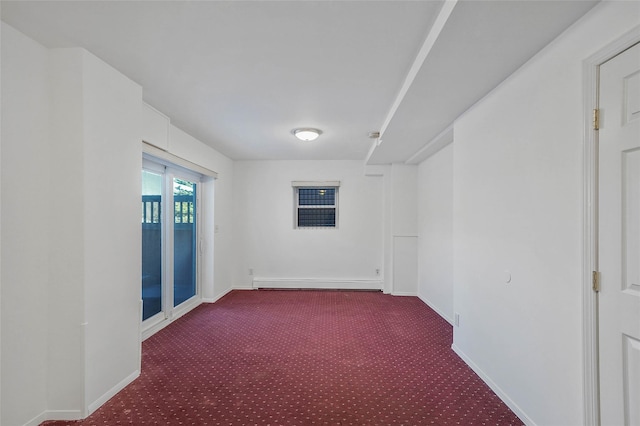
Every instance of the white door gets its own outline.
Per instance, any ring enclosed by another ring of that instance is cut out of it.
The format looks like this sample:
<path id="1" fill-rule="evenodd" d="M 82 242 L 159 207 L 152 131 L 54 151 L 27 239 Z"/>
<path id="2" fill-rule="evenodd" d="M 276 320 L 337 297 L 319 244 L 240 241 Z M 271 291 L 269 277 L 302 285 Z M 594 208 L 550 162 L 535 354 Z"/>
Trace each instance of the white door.
<path id="1" fill-rule="evenodd" d="M 599 335 L 600 403 L 602 425 L 640 425 L 640 43 L 600 66 L 600 114 L 601 124 L 599 132 L 599 266 L 601 281 L 601 291 L 599 295 Z"/>

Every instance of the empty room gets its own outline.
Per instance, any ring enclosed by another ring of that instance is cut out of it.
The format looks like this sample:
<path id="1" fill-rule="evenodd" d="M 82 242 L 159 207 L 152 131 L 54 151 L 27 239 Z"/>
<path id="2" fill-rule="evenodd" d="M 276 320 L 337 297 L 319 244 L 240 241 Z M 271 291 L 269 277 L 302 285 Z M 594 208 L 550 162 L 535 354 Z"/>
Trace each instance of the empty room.
<path id="1" fill-rule="evenodd" d="M 282 425 L 640 425 L 640 41 L 640 1 L 593 0 L 195 1 L 1 1 L 0 6 L 0 426 L 85 424 Z"/>

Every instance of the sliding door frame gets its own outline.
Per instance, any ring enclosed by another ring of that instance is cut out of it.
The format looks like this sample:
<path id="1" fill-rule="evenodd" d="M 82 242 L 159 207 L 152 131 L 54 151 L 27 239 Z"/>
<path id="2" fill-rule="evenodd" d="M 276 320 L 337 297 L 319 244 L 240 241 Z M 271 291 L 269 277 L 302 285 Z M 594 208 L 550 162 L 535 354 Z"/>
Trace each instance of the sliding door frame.
<path id="1" fill-rule="evenodd" d="M 166 304 L 169 320 L 176 318 L 191 310 L 202 302 L 201 266 L 202 258 L 202 239 L 203 239 L 201 222 L 201 196 L 203 176 L 180 167 L 167 167 L 166 187 L 165 191 L 171 191 L 171 206 L 166 213 L 171 216 L 167 219 L 166 236 L 167 244 L 166 255 L 172 262 L 166 262 L 167 269 L 166 272 L 171 279 L 171 286 L 167 282 L 166 289 Z M 196 258 L 195 279 L 195 295 L 174 307 L 174 256 L 175 204 L 173 196 L 173 182 L 175 178 L 191 182 L 196 184 L 195 226 L 196 240 L 194 248 L 194 254 Z"/>
<path id="2" fill-rule="evenodd" d="M 160 235 L 161 243 L 161 298 L 161 307 L 160 311 L 147 319 L 143 320 L 143 299 L 141 291 L 141 329 L 143 336 L 147 330 L 153 328 L 167 319 L 165 308 L 166 296 L 165 292 L 167 276 L 166 265 L 166 252 L 165 247 L 167 243 L 166 238 L 167 209 L 164 208 L 167 194 L 166 187 L 166 166 L 144 158 L 143 163 L 142 170 L 162 176 L 161 197 L 160 207 L 161 209 L 160 223 L 161 227 Z"/>
<path id="3" fill-rule="evenodd" d="M 203 178 L 201 174 L 173 164 L 168 161 L 144 153 L 142 169 L 154 173 L 161 174 L 163 179 L 161 199 L 161 220 L 161 224 L 162 299 L 162 308 L 160 312 L 143 321 L 141 312 L 141 336 L 143 341 L 163 328 L 177 318 L 183 315 L 202 303 L 202 285 L 201 281 L 202 261 L 202 249 L 203 240 L 201 215 Z M 194 183 L 196 188 L 195 223 L 196 232 L 195 253 L 196 258 L 195 279 L 195 295 L 174 307 L 174 249 L 175 207 L 173 190 L 174 178 L 176 178 Z"/>

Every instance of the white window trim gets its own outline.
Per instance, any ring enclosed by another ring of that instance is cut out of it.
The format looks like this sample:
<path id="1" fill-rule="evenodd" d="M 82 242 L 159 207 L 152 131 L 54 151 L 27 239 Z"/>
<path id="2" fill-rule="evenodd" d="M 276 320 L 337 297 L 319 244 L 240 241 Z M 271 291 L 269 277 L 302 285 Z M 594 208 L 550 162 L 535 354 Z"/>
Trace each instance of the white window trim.
<path id="1" fill-rule="evenodd" d="M 340 187 L 341 181 L 292 181 L 292 187 L 296 188 L 303 187 L 336 187 L 336 188 Z"/>
<path id="2" fill-rule="evenodd" d="M 292 181 L 293 193 L 293 225 L 294 229 L 315 230 L 331 230 L 338 229 L 339 225 L 339 195 L 340 181 Z M 335 208 L 335 226 L 298 226 L 298 211 L 301 206 L 299 204 L 299 188 L 330 188 L 335 189 L 335 204 L 332 205 L 302 206 L 304 208 Z"/>

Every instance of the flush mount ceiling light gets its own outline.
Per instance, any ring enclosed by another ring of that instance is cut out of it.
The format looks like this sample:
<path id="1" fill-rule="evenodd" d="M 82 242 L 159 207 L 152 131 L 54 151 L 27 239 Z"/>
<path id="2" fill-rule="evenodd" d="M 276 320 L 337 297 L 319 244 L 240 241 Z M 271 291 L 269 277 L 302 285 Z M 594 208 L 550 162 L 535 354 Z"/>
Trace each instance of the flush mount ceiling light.
<path id="1" fill-rule="evenodd" d="M 302 141 L 312 141 L 318 138 L 322 134 L 321 130 L 313 128 L 298 128 L 292 130 L 292 134 Z"/>

